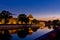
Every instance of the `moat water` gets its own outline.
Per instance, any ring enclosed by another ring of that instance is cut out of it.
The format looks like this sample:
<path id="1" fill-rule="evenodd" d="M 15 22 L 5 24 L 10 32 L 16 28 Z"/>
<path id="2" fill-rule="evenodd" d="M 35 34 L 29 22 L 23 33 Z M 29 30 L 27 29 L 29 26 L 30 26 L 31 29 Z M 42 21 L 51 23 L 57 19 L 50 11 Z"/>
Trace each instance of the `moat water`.
<path id="1" fill-rule="evenodd" d="M 50 29 L 48 29 L 47 27 L 42 29 L 38 29 L 34 32 L 33 30 L 33 32 L 30 30 L 31 33 L 25 35 L 25 37 L 21 37 L 21 35 L 19 38 L 17 34 L 12 34 L 12 36 L 11 40 L 33 40 L 49 32 L 53 30 L 52 28 Z M 24 32 L 23 31 L 23 33 L 24 33 Z"/>

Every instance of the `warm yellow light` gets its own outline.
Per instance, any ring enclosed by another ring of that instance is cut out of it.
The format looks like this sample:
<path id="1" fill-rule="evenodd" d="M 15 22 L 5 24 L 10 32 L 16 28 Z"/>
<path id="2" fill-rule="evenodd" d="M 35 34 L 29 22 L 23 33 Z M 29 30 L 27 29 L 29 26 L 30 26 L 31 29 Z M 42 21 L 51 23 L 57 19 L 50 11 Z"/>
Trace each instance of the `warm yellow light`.
<path id="1" fill-rule="evenodd" d="M 0 24 L 2 24 L 1 21 Z"/>
<path id="2" fill-rule="evenodd" d="M 21 24 L 20 20 L 18 23 L 19 24 Z"/>
<path id="3" fill-rule="evenodd" d="M 45 26 L 45 22 L 40 22 L 40 28 L 44 28 Z"/>
<path id="4" fill-rule="evenodd" d="M 30 29 L 29 32 L 30 36 L 31 34 L 32 36 L 33 30 Z"/>

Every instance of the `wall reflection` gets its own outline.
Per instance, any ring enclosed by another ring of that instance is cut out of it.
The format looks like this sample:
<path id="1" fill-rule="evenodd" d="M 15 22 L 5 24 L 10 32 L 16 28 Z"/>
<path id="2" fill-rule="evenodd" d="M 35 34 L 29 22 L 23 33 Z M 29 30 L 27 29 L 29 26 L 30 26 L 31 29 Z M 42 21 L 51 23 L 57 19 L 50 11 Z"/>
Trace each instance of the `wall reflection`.
<path id="1" fill-rule="evenodd" d="M 38 28 L 25 28 L 18 30 L 17 34 L 19 36 L 17 37 L 24 38 L 28 35 L 32 35 L 32 33 L 37 31 Z M 23 31 L 23 29 L 24 29 L 24 30 Z"/>

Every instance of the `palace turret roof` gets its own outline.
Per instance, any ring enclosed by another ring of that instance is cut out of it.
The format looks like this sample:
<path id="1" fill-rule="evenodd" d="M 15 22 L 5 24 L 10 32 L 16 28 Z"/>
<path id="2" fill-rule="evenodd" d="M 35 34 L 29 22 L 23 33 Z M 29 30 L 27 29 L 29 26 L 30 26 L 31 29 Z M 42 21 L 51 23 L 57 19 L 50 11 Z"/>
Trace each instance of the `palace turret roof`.
<path id="1" fill-rule="evenodd" d="M 27 17 L 32 18 L 33 18 L 32 14 L 31 14 Z"/>

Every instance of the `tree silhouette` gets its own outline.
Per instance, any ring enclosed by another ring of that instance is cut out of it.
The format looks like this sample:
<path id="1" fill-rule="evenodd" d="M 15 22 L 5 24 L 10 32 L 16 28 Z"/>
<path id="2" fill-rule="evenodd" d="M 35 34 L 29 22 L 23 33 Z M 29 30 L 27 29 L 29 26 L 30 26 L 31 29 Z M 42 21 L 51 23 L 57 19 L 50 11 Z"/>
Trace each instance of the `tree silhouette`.
<path id="1" fill-rule="evenodd" d="M 60 20 L 56 20 L 58 21 L 57 24 L 58 28 L 60 25 Z"/>
<path id="2" fill-rule="evenodd" d="M 29 17 L 25 18 L 24 22 L 27 24 L 28 22 L 29 24 L 29 18 L 27 18 Z"/>
<path id="3" fill-rule="evenodd" d="M 8 12 L 10 11 L 3 10 L 0 14 L 1 15 L 1 19 L 2 19 L 6 20 L 4 22 L 6 25 L 8 23 L 10 18 L 12 18 L 12 13 Z"/>
<path id="4" fill-rule="evenodd" d="M 32 23 L 37 24 L 39 23 L 39 21 L 35 19 L 34 20 L 33 18 Z"/>
<path id="5" fill-rule="evenodd" d="M 28 19 L 27 19 L 27 16 L 25 14 L 19 14 L 19 16 L 18 16 L 18 21 L 21 21 L 21 24 L 23 24 L 23 22 L 27 23 L 27 21 Z M 27 20 L 26 19 L 27 19 Z"/>
<path id="6" fill-rule="evenodd" d="M 52 22 L 52 21 L 49 20 L 47 25 L 50 30 Z"/>
<path id="7" fill-rule="evenodd" d="M 52 21 L 53 29 L 56 29 L 58 25 L 59 20 L 54 20 Z"/>
<path id="8" fill-rule="evenodd" d="M 0 21 L 2 21 L 2 15 L 0 13 Z"/>

